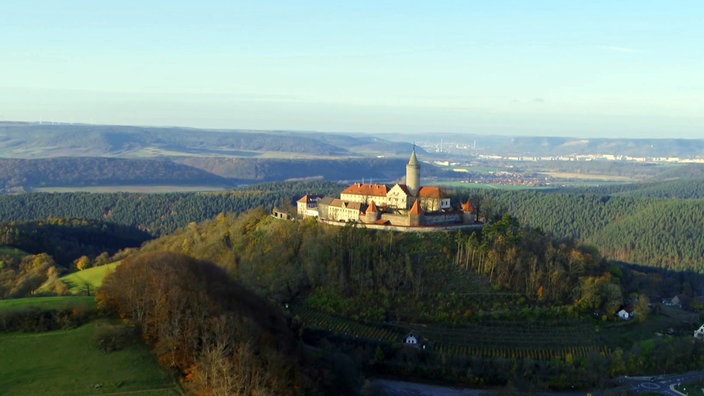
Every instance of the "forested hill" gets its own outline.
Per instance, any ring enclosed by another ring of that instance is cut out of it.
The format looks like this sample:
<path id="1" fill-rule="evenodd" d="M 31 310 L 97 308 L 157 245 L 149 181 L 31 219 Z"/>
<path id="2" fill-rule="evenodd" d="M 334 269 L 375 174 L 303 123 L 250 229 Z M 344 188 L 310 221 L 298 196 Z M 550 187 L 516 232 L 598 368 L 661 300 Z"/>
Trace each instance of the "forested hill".
<path id="1" fill-rule="evenodd" d="M 565 188 L 555 191 L 561 193 L 567 193 L 603 195 L 614 195 L 628 197 L 651 198 L 699 199 L 704 199 L 704 166 L 691 166 L 678 172 L 676 180 L 657 181 L 649 183 L 640 183 L 613 185 L 594 187 Z"/>
<path id="2" fill-rule="evenodd" d="M 252 182 L 279 181 L 291 179 L 301 179 L 320 178 L 325 180 L 344 181 L 363 181 L 361 180 L 384 182 L 398 181 L 403 179 L 408 158 L 354 158 L 332 159 L 310 159 L 306 160 L 292 159 L 227 158 L 216 158 L 188 157 L 177 161 L 207 171 L 213 174 Z M 428 165 L 423 167 L 423 176 L 429 178 L 446 176 L 448 171 Z"/>
<path id="3" fill-rule="evenodd" d="M 337 183 L 325 182 L 308 182 L 286 183 L 282 182 L 250 186 L 232 191 L 215 193 L 173 193 L 153 194 L 131 193 L 31 193 L 16 195 L 0 195 L 0 218 L 2 223 L 35 221 L 51 218 L 99 220 L 136 228 L 147 232 L 154 236 L 167 234 L 192 222 L 197 222 L 212 218 L 219 213 L 241 213 L 262 205 L 267 211 L 275 207 L 293 209 L 293 200 L 309 193 L 337 194 L 344 188 Z"/>
<path id="4" fill-rule="evenodd" d="M 84 158 L 52 158 L 35 160 L 23 159 L 0 159 L 0 186 L 7 190 L 19 187 L 28 189 L 49 186 L 76 187 L 102 185 L 151 185 L 155 184 L 170 185 L 232 185 L 235 181 L 209 173 L 200 169 L 166 160 L 153 159 Z"/>
<path id="5" fill-rule="evenodd" d="M 680 270 L 694 270 L 704 274 L 704 199 L 678 199 L 648 198 L 578 193 L 548 193 L 536 191 L 515 191 L 473 190 L 473 201 L 477 202 L 482 217 L 496 217 L 506 212 L 518 218 L 521 223 L 539 228 L 556 236 L 573 238 L 596 246 L 606 257 L 643 265 Z"/>
<path id="6" fill-rule="evenodd" d="M 692 269 L 704 274 L 704 199 L 672 199 L 571 192 L 567 193 L 553 192 L 463 189 L 454 192 L 454 202 L 471 198 L 482 220 L 497 219 L 507 213 L 516 217 L 521 223 L 541 229 L 557 238 L 568 237 L 595 245 L 606 257 L 643 265 L 681 270 Z M 141 194 L 123 193 L 97 194 L 85 193 L 0 195 L 0 219 L 4 222 L 22 222 L 56 218 L 99 220 L 137 228 L 156 236 L 168 234 L 190 223 L 212 218 L 222 212 L 242 213 L 259 205 L 269 211 L 274 207 L 293 210 L 294 200 L 308 193 L 338 195 L 344 185 L 327 182 L 289 182 L 258 185 L 221 193 L 187 193 Z"/>
<path id="7" fill-rule="evenodd" d="M 363 180 L 385 182 L 401 180 L 407 159 L 392 158 L 300 159 L 280 159 L 195 157 L 191 158 L 157 159 L 81 158 L 19 159 L 0 159 L 0 192 L 25 192 L 44 187 L 77 187 L 138 185 L 234 187 L 238 185 L 296 179 L 320 179 L 346 182 Z M 423 170 L 426 177 L 440 176 L 447 171 L 428 166 Z"/>

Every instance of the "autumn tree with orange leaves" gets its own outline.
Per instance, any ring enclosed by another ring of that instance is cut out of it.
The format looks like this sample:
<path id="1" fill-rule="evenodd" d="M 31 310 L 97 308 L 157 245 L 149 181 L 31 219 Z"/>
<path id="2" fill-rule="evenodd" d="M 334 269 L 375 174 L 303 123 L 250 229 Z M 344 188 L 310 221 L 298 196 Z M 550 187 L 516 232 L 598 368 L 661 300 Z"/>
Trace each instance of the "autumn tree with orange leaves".
<path id="1" fill-rule="evenodd" d="M 282 316 L 261 299 L 231 280 L 225 272 L 210 263 L 198 261 L 187 256 L 173 253 L 151 253 L 128 258 L 106 279 L 96 295 L 100 307 L 137 326 L 143 338 L 152 348 L 161 365 L 176 370 L 194 393 L 208 395 L 309 394 L 317 393 L 305 375 L 299 370 L 296 343 Z"/>

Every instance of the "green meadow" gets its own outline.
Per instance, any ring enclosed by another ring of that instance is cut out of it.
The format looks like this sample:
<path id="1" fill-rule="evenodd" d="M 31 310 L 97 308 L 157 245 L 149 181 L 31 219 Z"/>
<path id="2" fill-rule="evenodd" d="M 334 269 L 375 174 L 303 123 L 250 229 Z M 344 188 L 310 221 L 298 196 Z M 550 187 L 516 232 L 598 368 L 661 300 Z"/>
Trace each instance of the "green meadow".
<path id="1" fill-rule="evenodd" d="M 89 296 L 61 296 L 59 297 L 51 296 L 45 297 L 32 297 L 13 299 L 0 300 L 0 312 L 6 311 L 30 309 L 51 310 L 59 310 L 68 308 L 72 308 L 76 306 L 85 306 L 91 309 L 95 309 L 95 302 L 93 297 Z"/>
<path id="2" fill-rule="evenodd" d="M 95 289 L 102 285 L 102 280 L 120 264 L 120 261 L 112 263 L 75 272 L 74 272 L 59 279 L 66 284 L 72 294 L 94 294 Z"/>
<path id="3" fill-rule="evenodd" d="M 442 181 L 434 184 L 442 187 L 451 188 L 476 189 L 487 189 L 510 190 L 535 190 L 546 189 L 550 187 L 541 187 L 518 185 L 487 184 L 479 183 L 470 183 L 454 181 Z"/>
<path id="4" fill-rule="evenodd" d="M 75 329 L 40 333 L 0 333 L 0 392 L 4 395 L 67 395 L 124 394 L 175 395 L 182 394 L 180 388 L 173 380 L 169 373 L 160 368 L 147 349 L 137 339 L 121 350 L 106 353 L 95 347 L 92 338 L 101 326 L 109 326 L 105 321 L 94 321 Z"/>

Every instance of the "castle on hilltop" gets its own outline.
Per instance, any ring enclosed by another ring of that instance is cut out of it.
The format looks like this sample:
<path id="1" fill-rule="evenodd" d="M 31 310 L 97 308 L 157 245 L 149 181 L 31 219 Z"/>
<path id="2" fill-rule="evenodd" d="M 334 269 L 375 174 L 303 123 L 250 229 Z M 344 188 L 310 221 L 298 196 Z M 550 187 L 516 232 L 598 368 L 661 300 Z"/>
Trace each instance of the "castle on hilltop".
<path id="1" fill-rule="evenodd" d="M 420 186 L 420 164 L 417 159 L 414 147 L 406 168 L 405 184 L 396 184 L 390 187 L 384 184 L 370 184 L 354 183 L 341 192 L 340 197 L 336 198 L 313 194 L 305 195 L 297 201 L 297 213 L 300 218 L 315 217 L 324 222 L 338 223 L 355 222 L 375 226 L 412 227 L 441 227 L 475 225 L 476 217 L 471 202 L 467 201 L 454 209 L 451 200 L 440 187 Z"/>

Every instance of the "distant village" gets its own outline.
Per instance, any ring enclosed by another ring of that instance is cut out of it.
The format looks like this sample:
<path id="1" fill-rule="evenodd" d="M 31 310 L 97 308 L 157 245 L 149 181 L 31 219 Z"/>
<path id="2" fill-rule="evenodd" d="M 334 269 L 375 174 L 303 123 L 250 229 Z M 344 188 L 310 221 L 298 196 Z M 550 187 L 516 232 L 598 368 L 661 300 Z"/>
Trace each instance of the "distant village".
<path id="1" fill-rule="evenodd" d="M 628 162 L 651 163 L 695 163 L 704 164 L 704 158 L 691 158 L 669 157 L 643 157 L 624 155 L 602 154 L 574 154 L 572 155 L 546 156 L 516 155 L 478 155 L 479 160 L 480 159 L 514 161 L 615 161 Z"/>
<path id="2" fill-rule="evenodd" d="M 297 200 L 297 218 L 315 217 L 322 222 L 338 225 L 352 222 L 362 224 L 369 228 L 402 230 L 427 231 L 462 228 L 479 227 L 473 205 L 469 200 L 455 205 L 440 187 L 422 186 L 420 182 L 420 166 L 414 147 L 406 168 L 405 184 L 398 183 L 390 187 L 384 184 L 376 184 L 354 183 L 341 192 L 339 198 L 314 194 L 308 194 Z M 285 218 L 288 215 L 274 211 L 274 216 Z"/>
<path id="3" fill-rule="evenodd" d="M 578 161 L 613 161 L 626 162 L 649 163 L 694 164 L 704 164 L 704 155 L 701 154 L 693 156 L 676 156 L 652 155 L 646 156 L 615 153 L 575 153 L 569 154 L 565 153 L 552 155 L 508 154 L 481 152 L 477 150 L 476 141 L 472 144 L 462 143 L 444 143 L 438 144 L 434 142 L 423 142 L 418 145 L 430 152 L 439 153 L 449 153 L 460 154 L 464 156 L 471 155 L 475 155 L 478 160 L 493 160 L 527 162 L 548 161 L 565 161 L 569 162 Z"/>

